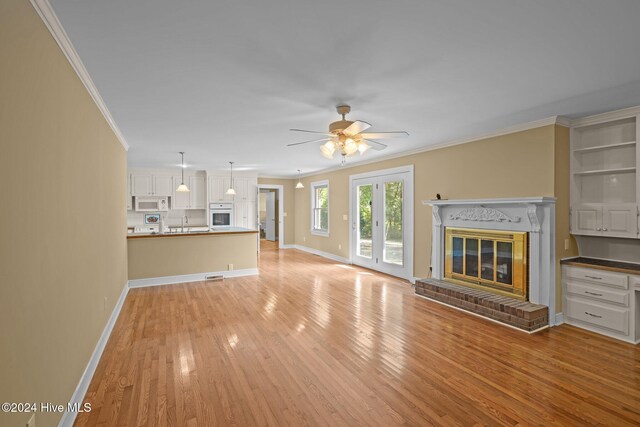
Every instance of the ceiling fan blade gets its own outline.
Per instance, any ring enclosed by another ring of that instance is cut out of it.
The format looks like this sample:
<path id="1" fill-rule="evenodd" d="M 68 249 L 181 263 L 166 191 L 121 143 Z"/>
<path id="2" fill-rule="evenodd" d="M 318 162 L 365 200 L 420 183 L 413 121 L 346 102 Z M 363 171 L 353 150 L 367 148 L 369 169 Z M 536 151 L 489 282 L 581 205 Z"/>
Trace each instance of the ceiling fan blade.
<path id="1" fill-rule="evenodd" d="M 371 124 L 361 121 L 354 121 L 350 126 L 343 130 L 343 133 L 348 136 L 353 136 L 358 134 L 371 127 Z"/>
<path id="2" fill-rule="evenodd" d="M 310 133 L 315 134 L 324 135 L 328 137 L 334 136 L 335 135 L 323 132 L 314 131 L 298 129 L 289 129 L 290 131 L 301 132 Z"/>
<path id="3" fill-rule="evenodd" d="M 402 131 L 395 131 L 391 132 L 384 132 L 368 133 L 364 133 L 360 135 L 364 138 L 373 138 L 377 139 L 394 138 L 402 138 L 407 137 L 409 136 L 408 132 Z"/>
<path id="4" fill-rule="evenodd" d="M 321 142 L 325 142 L 330 140 L 330 138 L 322 138 L 320 139 L 312 140 L 295 143 L 289 144 L 286 146 L 295 146 L 304 144 Z"/>
<path id="5" fill-rule="evenodd" d="M 365 141 L 371 145 L 371 148 L 377 151 L 380 151 L 388 147 L 387 145 L 379 142 L 368 139 L 365 139 Z"/>

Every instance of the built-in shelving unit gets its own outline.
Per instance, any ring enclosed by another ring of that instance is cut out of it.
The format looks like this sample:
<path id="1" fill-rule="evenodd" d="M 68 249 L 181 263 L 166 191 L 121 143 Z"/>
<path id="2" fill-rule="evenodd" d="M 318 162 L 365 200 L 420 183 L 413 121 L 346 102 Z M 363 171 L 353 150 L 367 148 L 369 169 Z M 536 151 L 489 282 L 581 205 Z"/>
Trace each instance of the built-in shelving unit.
<path id="1" fill-rule="evenodd" d="M 571 218 L 573 234 L 618 237 L 638 238 L 638 203 L 640 199 L 637 168 L 640 164 L 640 153 L 637 147 L 637 140 L 640 133 L 640 107 L 575 120 L 572 124 L 571 135 Z"/>

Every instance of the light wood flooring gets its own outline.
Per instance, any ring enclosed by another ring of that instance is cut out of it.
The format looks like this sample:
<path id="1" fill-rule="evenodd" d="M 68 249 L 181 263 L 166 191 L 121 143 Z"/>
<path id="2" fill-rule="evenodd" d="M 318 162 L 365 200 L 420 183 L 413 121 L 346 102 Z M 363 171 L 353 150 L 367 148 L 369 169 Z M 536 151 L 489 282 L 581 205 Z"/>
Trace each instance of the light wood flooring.
<path id="1" fill-rule="evenodd" d="M 344 265 L 295 250 L 279 250 L 262 246 L 259 276 L 135 289 L 131 289 L 85 399 L 94 409 L 77 417 L 76 425 L 169 426 L 284 425 L 465 425 L 640 425 L 640 348 L 565 325 L 533 335 L 516 331 L 415 296 L 409 283 L 360 268 Z"/>

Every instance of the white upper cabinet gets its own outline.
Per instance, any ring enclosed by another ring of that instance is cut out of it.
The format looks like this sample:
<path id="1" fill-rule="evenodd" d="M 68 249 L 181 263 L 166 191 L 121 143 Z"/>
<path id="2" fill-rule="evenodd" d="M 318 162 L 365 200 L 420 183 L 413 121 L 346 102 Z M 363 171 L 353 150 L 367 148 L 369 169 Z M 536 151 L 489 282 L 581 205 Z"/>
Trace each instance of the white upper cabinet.
<path id="1" fill-rule="evenodd" d="M 205 176 L 184 176 L 185 183 L 191 191 L 188 192 L 178 192 L 174 189 L 172 199 L 172 209 L 206 209 L 206 199 Z M 173 180 L 176 188 L 182 181 L 181 176 L 175 176 Z"/>
<path id="2" fill-rule="evenodd" d="M 189 178 L 190 188 L 190 202 L 189 209 L 206 209 L 206 193 L 205 176 L 191 176 Z"/>
<path id="3" fill-rule="evenodd" d="M 133 210 L 132 191 L 131 174 L 127 174 L 127 180 L 126 201 L 126 209 L 128 210 Z"/>
<path id="4" fill-rule="evenodd" d="M 225 176 L 211 175 L 208 177 L 209 197 L 209 202 L 234 202 L 234 196 L 225 194 L 230 186 L 230 176 Z"/>
<path id="5" fill-rule="evenodd" d="M 251 177 L 238 177 L 234 179 L 234 188 L 236 191 L 235 201 L 256 201 L 257 183 L 257 178 Z"/>
<path id="6" fill-rule="evenodd" d="M 172 196 L 174 191 L 173 184 L 173 180 L 172 176 L 158 175 L 153 175 L 153 196 Z"/>
<path id="7" fill-rule="evenodd" d="M 639 178 L 636 169 L 640 162 L 640 152 L 637 148 L 637 137 L 640 133 L 640 109 L 635 108 L 579 119 L 574 122 L 571 131 L 571 233 L 578 235 L 592 235 L 614 237 L 638 238 L 638 205 L 640 191 Z"/>
<path id="8" fill-rule="evenodd" d="M 171 196 L 173 193 L 173 180 L 171 175 L 157 175 L 141 173 L 131 173 L 132 187 L 132 196 Z"/>
<path id="9" fill-rule="evenodd" d="M 152 175 L 148 174 L 131 174 L 132 190 L 132 196 L 148 196 L 153 195 L 153 182 Z"/>

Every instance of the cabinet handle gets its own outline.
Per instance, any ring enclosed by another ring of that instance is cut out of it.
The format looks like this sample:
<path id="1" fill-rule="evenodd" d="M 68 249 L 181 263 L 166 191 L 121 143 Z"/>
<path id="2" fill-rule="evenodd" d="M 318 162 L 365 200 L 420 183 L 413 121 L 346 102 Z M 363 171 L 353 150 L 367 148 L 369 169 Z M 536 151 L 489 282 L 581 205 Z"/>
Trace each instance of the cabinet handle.
<path id="1" fill-rule="evenodd" d="M 593 314 L 585 311 L 585 315 L 586 314 L 590 316 L 598 318 L 602 318 L 602 316 Z"/>
<path id="2" fill-rule="evenodd" d="M 603 294 L 594 293 L 589 291 L 585 291 L 585 293 L 590 295 L 597 296 L 603 296 Z"/>
<path id="3" fill-rule="evenodd" d="M 584 276 L 587 278 L 588 278 L 596 280 L 603 280 L 601 279 L 603 278 L 594 276 L 586 275 Z"/>

